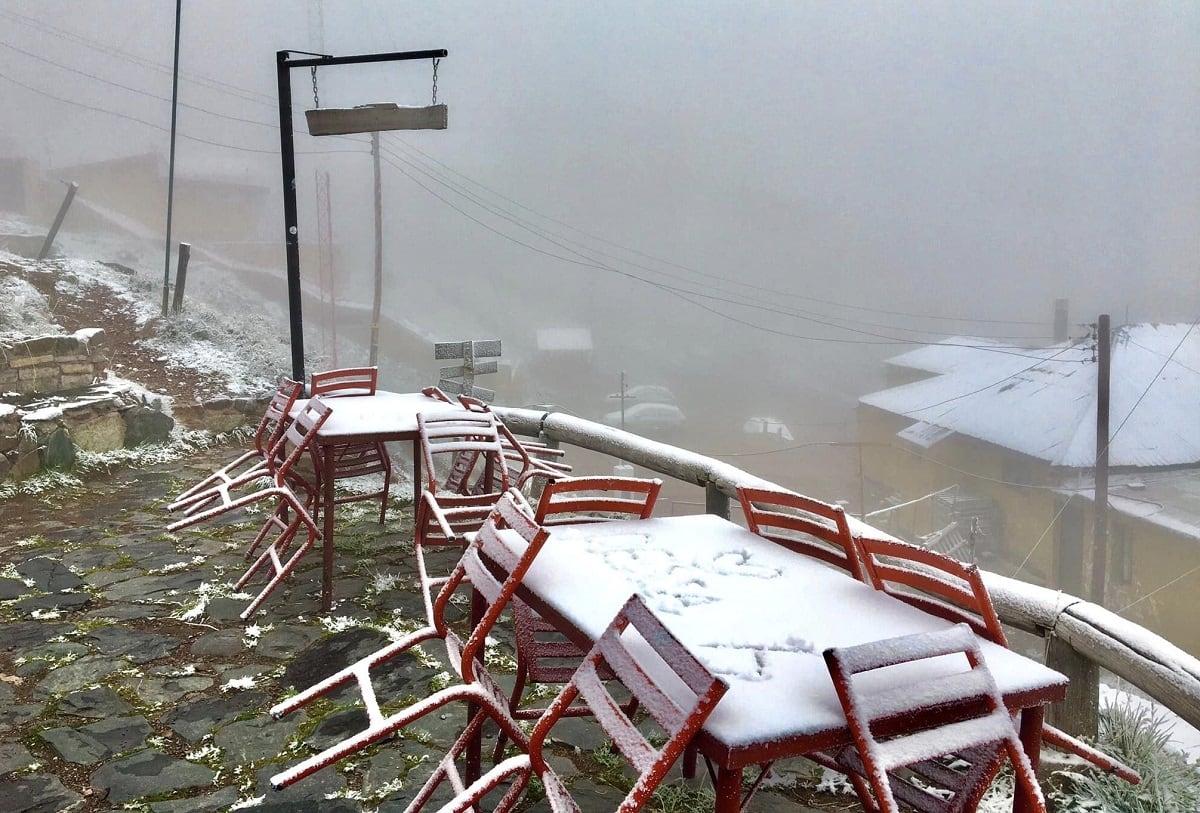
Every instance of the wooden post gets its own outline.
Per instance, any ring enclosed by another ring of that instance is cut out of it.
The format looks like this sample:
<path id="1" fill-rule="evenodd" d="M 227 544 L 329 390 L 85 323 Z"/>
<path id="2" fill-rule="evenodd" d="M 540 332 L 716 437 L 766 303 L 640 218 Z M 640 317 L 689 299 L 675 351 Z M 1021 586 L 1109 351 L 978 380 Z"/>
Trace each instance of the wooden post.
<path id="1" fill-rule="evenodd" d="M 1111 344 L 1109 315 L 1103 313 L 1099 317 L 1097 329 L 1097 348 L 1098 360 L 1095 486 L 1094 503 L 1095 508 L 1092 571 L 1090 595 L 1091 602 L 1104 607 L 1108 550 L 1107 529 L 1109 447 L 1109 396 Z"/>
<path id="2" fill-rule="evenodd" d="M 176 314 L 182 311 L 188 263 L 190 258 L 190 244 L 182 242 L 179 245 L 175 287 L 172 305 L 172 311 Z"/>
<path id="3" fill-rule="evenodd" d="M 1070 682 L 1066 698 L 1063 702 L 1052 705 L 1047 710 L 1046 721 L 1070 734 L 1078 737 L 1095 738 L 1098 727 L 1099 699 L 1099 668 L 1095 662 L 1078 653 L 1063 639 L 1048 633 L 1046 665 L 1068 677 Z"/>
<path id="4" fill-rule="evenodd" d="M 709 482 L 705 487 L 705 509 L 706 513 L 715 515 L 728 520 L 730 517 L 730 500 L 718 487 L 715 483 Z"/>
<path id="5" fill-rule="evenodd" d="M 374 291 L 369 349 L 369 366 L 376 366 L 378 362 L 379 325 L 381 313 L 382 279 L 382 213 L 380 150 L 380 138 L 378 132 L 372 132 L 372 150 L 374 170 L 374 225 L 375 229 L 374 236 L 375 241 Z"/>
<path id="6" fill-rule="evenodd" d="M 42 261 L 48 256 L 58 232 L 79 186 L 77 182 L 70 182 L 66 194 L 49 232 L 37 257 L 38 261 Z"/>

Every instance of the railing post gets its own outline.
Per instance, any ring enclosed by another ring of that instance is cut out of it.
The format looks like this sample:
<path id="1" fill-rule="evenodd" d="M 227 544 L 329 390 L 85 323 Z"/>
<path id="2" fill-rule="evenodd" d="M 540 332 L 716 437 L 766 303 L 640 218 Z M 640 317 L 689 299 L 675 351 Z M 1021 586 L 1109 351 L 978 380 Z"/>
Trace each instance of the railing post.
<path id="1" fill-rule="evenodd" d="M 710 482 L 705 485 L 705 509 L 706 513 L 715 515 L 728 520 L 730 517 L 730 499 L 719 489 L 715 483 Z"/>
<path id="2" fill-rule="evenodd" d="M 1048 633 L 1046 665 L 1068 677 L 1070 681 L 1065 701 L 1047 708 L 1046 721 L 1074 736 L 1094 739 L 1098 729 L 1099 697 L 1099 668 L 1097 664 L 1080 654 L 1067 642 L 1061 638 Z"/>

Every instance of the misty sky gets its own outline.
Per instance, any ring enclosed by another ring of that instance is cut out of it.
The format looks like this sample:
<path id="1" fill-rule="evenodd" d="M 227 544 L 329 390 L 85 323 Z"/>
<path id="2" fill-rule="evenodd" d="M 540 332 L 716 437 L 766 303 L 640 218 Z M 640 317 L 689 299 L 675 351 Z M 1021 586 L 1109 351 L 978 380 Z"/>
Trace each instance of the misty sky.
<path id="1" fill-rule="evenodd" d="M 465 279 L 505 291 L 499 309 L 538 297 L 555 326 L 593 319 L 613 336 L 614 365 L 655 370 L 622 343 L 659 331 L 653 354 L 670 363 L 725 364 L 754 358 L 769 377 L 805 359 L 890 355 L 909 348 L 890 339 L 925 341 L 949 334 L 1048 337 L 1053 298 L 1070 297 L 1074 323 L 1108 310 L 1115 320 L 1194 321 L 1200 306 L 1200 9 L 1196 2 L 655 3 L 651 2 L 430 3 L 362 0 L 317 4 L 299 0 L 186 0 L 183 35 L 180 132 L 227 147 L 180 139 L 178 172 L 245 178 L 279 191 L 274 54 L 281 47 L 340 54 L 446 47 L 439 74 L 439 99 L 451 108 L 448 131 L 387 135 L 385 187 L 392 307 L 434 308 L 422 296 L 447 302 Z M 31 156 L 50 168 L 168 147 L 166 132 L 80 104 L 168 126 L 169 98 L 174 3 L 162 0 L 0 0 L 0 97 L 8 107 L 0 150 Z M 298 150 L 340 152 L 299 157 L 301 208 L 312 240 L 312 177 L 319 168 L 334 172 L 338 240 L 370 246 L 370 164 L 364 136 L 342 141 L 297 136 Z M 429 102 L 430 64 L 334 67 L 319 74 L 322 106 L 348 106 L 374 101 Z M 307 71 L 293 73 L 297 112 L 312 103 Z M 370 250 L 350 254 L 350 278 L 370 273 Z M 281 208 L 267 214 L 265 239 L 283 235 Z"/>

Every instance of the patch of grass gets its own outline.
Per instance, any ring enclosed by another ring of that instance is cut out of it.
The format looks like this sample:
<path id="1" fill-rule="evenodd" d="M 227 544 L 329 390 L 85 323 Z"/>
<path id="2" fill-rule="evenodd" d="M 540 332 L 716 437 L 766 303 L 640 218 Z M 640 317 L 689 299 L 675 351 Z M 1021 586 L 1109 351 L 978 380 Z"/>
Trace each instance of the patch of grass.
<path id="1" fill-rule="evenodd" d="M 1057 772 L 1056 778 L 1065 781 L 1049 795 L 1058 813 L 1079 813 L 1110 810 L 1125 813 L 1192 813 L 1200 809 L 1200 768 L 1170 746 L 1169 723 L 1165 714 L 1147 705 L 1128 702 L 1108 704 L 1100 711 L 1097 747 L 1138 771 L 1143 779 L 1137 786 L 1131 785 L 1114 776 L 1091 770 Z"/>

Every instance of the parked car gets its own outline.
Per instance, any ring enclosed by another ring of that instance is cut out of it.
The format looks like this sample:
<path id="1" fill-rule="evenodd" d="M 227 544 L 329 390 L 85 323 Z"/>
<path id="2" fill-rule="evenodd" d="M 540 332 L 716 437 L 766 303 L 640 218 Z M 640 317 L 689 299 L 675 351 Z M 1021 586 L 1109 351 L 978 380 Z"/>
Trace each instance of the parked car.
<path id="1" fill-rule="evenodd" d="M 624 425 L 627 430 L 640 434 L 651 435 L 664 433 L 679 429 L 685 424 L 685 415 L 676 405 L 664 403 L 636 403 L 626 407 L 624 411 Z M 604 415 L 601 421 L 607 425 L 620 428 L 622 424 L 622 414 L 620 410 L 615 410 Z"/>

